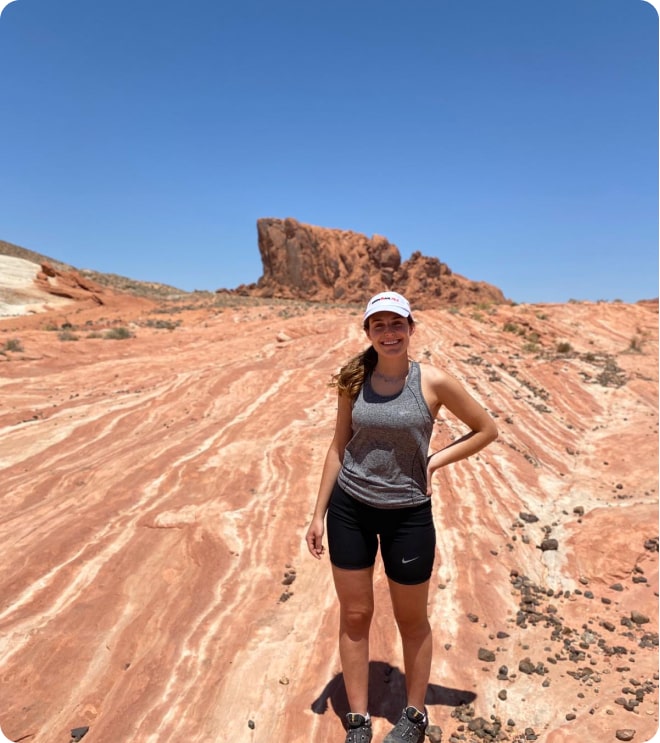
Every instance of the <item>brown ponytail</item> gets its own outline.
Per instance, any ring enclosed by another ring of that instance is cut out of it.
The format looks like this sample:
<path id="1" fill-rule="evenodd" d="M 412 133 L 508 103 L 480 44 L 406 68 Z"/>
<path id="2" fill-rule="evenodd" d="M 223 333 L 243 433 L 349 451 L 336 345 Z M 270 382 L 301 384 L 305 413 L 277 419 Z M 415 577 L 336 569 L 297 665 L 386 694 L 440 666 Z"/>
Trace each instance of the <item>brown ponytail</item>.
<path id="1" fill-rule="evenodd" d="M 354 400 L 368 375 L 375 367 L 378 360 L 378 356 L 373 346 L 369 347 L 349 360 L 340 370 L 337 374 L 333 375 L 330 386 L 336 387 L 339 393 L 347 396 Z"/>

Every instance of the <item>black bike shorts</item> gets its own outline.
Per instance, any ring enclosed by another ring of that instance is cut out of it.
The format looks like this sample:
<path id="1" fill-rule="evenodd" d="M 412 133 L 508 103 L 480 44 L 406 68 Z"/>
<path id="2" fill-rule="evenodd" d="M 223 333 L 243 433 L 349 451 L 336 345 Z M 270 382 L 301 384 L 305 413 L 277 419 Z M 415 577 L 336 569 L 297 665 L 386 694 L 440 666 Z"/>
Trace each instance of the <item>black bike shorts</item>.
<path id="1" fill-rule="evenodd" d="M 380 537 L 380 549 L 386 574 L 394 582 L 409 585 L 422 583 L 431 578 L 435 554 L 436 538 L 431 505 L 431 500 L 418 506 L 392 509 L 382 509 L 360 502 L 349 495 L 336 483 L 331 496 L 327 517 L 327 530 L 330 559 L 333 565 L 342 569 L 364 569 L 374 565 Z"/>

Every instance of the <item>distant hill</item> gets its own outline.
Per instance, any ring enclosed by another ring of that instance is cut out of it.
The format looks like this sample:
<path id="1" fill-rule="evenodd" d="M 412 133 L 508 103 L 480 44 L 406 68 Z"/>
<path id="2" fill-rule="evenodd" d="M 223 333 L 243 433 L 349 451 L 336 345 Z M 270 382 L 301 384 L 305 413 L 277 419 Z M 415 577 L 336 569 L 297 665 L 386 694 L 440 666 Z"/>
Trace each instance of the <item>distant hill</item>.
<path id="1" fill-rule="evenodd" d="M 191 293 L 176 287 L 156 282 L 150 282 L 140 281 L 120 275 L 111 273 L 104 273 L 89 269 L 82 269 L 63 262 L 51 257 L 23 247 L 4 241 L 0 240 L 0 255 L 8 255 L 39 264 L 46 263 L 61 271 L 76 271 L 82 275 L 104 286 L 123 292 L 138 296 L 152 297 L 157 299 L 172 298 L 190 295 Z"/>
<path id="2" fill-rule="evenodd" d="M 46 262 L 61 270 L 72 270 L 74 267 L 53 258 L 29 249 L 4 241 L 0 240 L 0 254 L 16 257 L 36 263 Z"/>

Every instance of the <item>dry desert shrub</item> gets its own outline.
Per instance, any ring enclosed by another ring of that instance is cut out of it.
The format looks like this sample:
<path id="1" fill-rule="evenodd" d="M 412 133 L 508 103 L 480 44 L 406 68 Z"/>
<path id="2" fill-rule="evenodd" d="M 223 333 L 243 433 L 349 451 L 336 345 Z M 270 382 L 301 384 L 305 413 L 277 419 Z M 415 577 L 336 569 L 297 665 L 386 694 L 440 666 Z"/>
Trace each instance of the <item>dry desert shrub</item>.
<path id="1" fill-rule="evenodd" d="M 105 339 L 122 340 L 132 338 L 133 334 L 125 327 L 121 326 L 119 327 L 113 328 L 105 332 L 104 337 Z"/>

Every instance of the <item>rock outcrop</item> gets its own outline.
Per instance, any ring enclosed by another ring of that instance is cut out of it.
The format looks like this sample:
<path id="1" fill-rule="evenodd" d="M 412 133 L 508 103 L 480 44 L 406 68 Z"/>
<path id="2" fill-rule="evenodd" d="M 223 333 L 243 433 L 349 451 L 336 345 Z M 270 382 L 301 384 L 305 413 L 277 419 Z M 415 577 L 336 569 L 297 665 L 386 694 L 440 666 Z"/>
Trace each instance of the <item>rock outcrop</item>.
<path id="1" fill-rule="evenodd" d="M 237 293 L 246 295 L 344 303 L 362 303 L 377 292 L 392 289 L 413 297 L 417 309 L 468 305 L 480 303 L 507 303 L 506 299 L 499 289 L 484 282 L 475 282 L 453 273 L 449 267 L 435 258 L 416 252 L 403 263 L 398 247 L 379 235 L 368 236 L 356 232 L 302 224 L 294 219 L 261 218 L 257 222 L 258 244 L 263 266 L 263 274 L 256 284 L 243 285 L 235 289 Z"/>
<path id="2" fill-rule="evenodd" d="M 56 320 L 58 324 L 72 324 L 75 315 L 85 313 L 89 322 L 109 312 L 125 311 L 134 317 L 153 308 L 155 303 L 147 297 L 119 290 L 110 285 L 103 284 L 66 265 L 48 261 L 35 262 L 17 256 L 0 253 L 0 318 L 13 318 L 24 317 L 20 326 L 42 327 L 46 316 L 49 321 Z M 2 243 L 0 249 L 5 249 L 12 244 Z M 16 248 L 17 252 L 24 249 Z"/>
<path id="3" fill-rule="evenodd" d="M 38 288 L 49 294 L 73 300 L 90 300 L 93 304 L 104 305 L 104 294 L 109 294 L 108 290 L 96 282 L 84 277 L 74 270 L 68 271 L 60 270 L 47 263 L 41 263 L 41 270 L 36 274 L 35 283 Z"/>

